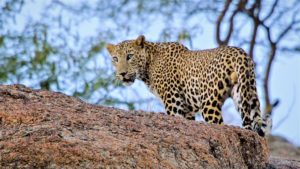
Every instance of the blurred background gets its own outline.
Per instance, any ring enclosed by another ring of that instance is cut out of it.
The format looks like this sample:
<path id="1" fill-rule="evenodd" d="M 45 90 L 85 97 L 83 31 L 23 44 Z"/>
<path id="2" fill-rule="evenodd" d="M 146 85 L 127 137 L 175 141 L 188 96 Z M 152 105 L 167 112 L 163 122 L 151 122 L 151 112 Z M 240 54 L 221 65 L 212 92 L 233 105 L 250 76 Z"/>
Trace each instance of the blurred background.
<path id="1" fill-rule="evenodd" d="M 164 111 L 162 104 L 152 95 L 142 82 L 136 81 L 131 87 L 126 87 L 114 79 L 114 72 L 109 55 L 105 48 L 106 43 L 116 43 L 129 39 L 133 39 L 144 33 L 148 41 L 179 41 L 192 50 L 218 47 L 220 45 L 229 45 L 241 47 L 253 58 L 256 64 L 257 85 L 261 104 L 261 109 L 265 115 L 272 115 L 273 123 L 272 135 L 280 136 L 296 146 L 300 146 L 300 56 L 300 0 L 294 0 L 154 0 L 87 0 L 0 0 L 0 84 L 12 84 L 19 83 L 33 88 L 57 91 L 80 98 L 90 103 L 132 110 L 141 110 L 155 112 L 160 112 Z M 234 109 L 232 101 L 228 99 L 222 109 L 225 123 L 233 125 L 241 125 L 241 120 L 238 113 Z M 201 121 L 201 115 L 197 118 Z"/>

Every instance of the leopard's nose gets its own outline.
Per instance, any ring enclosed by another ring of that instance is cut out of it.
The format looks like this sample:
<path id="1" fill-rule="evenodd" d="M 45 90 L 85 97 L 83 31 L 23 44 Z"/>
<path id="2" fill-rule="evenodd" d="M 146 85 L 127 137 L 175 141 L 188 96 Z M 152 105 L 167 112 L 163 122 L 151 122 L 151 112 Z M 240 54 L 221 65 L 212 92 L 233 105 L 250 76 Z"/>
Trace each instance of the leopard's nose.
<path id="1" fill-rule="evenodd" d="M 124 77 L 127 73 L 128 72 L 121 72 L 120 75 Z"/>

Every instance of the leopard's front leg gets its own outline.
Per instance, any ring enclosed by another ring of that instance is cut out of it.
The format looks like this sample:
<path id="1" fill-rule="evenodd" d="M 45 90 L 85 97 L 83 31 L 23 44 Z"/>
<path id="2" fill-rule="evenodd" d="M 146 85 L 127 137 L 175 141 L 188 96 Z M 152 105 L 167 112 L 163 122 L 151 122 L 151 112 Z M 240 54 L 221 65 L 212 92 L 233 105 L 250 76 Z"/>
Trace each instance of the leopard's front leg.
<path id="1" fill-rule="evenodd" d="M 167 93 L 163 96 L 165 96 L 163 100 L 165 108 L 167 114 L 173 116 L 180 116 L 190 120 L 195 120 L 195 114 L 194 112 L 190 112 L 187 108 L 186 104 L 183 98 L 180 97 L 180 94 L 176 93 L 175 94 Z"/>

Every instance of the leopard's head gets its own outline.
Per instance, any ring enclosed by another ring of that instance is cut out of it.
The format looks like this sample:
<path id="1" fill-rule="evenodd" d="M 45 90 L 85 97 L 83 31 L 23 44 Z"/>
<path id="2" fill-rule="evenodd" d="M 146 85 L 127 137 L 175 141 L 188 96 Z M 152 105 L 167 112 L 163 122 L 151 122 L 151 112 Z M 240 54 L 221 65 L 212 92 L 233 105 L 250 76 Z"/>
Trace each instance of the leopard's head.
<path id="1" fill-rule="evenodd" d="M 110 54 L 112 59 L 112 62 L 116 70 L 116 78 L 121 81 L 126 85 L 131 85 L 135 80 L 135 79 L 139 78 L 144 71 L 146 64 L 148 55 L 145 49 L 145 37 L 141 34 L 137 39 L 133 40 L 124 41 L 120 43 L 115 45 L 113 44 L 108 44 L 107 47 L 106 47 Z"/>

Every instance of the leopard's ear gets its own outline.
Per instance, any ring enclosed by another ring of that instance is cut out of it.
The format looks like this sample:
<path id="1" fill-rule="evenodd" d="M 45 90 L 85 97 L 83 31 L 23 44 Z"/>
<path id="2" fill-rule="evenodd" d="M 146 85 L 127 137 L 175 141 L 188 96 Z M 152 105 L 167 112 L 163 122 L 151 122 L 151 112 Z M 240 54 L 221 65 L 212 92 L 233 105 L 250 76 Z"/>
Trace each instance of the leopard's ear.
<path id="1" fill-rule="evenodd" d="M 109 44 L 106 45 L 106 49 L 108 50 L 111 55 L 115 47 L 115 45 L 109 43 Z"/>
<path id="2" fill-rule="evenodd" d="M 144 47 L 145 37 L 144 35 L 140 35 L 135 41 L 135 43 L 138 47 L 139 46 L 143 48 Z"/>

